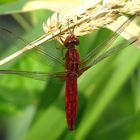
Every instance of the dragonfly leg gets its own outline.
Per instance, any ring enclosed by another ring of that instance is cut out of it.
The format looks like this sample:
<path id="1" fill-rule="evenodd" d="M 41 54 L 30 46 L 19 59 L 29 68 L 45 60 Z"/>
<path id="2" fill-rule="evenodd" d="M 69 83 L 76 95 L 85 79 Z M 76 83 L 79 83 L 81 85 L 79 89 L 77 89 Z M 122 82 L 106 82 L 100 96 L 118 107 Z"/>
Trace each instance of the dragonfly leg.
<path id="1" fill-rule="evenodd" d="M 73 21 L 71 22 L 69 21 L 71 20 L 67 19 L 68 27 L 69 33 L 72 34 L 74 33 L 75 26 Z M 71 31 L 70 26 L 70 24 L 69 23 L 73 23 L 72 27 L 73 27 Z"/>

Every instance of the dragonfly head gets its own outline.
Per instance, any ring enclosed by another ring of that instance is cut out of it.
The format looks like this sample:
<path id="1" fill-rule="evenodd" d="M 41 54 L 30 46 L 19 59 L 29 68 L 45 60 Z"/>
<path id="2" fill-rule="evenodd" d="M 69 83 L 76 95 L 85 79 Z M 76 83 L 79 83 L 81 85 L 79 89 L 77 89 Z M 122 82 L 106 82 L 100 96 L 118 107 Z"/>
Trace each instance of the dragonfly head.
<path id="1" fill-rule="evenodd" d="M 71 46 L 72 45 L 77 45 L 75 46 L 79 45 L 79 40 L 75 35 L 71 33 L 71 34 L 67 36 L 64 42 L 64 46 L 67 47 Z"/>

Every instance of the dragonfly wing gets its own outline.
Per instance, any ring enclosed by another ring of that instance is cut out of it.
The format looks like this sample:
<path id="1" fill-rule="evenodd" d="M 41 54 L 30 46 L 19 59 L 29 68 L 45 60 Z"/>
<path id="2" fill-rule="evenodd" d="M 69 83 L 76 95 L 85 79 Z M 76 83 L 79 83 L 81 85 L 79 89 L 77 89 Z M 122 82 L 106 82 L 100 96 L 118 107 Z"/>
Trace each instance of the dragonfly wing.
<path id="1" fill-rule="evenodd" d="M 0 75 L 9 74 L 13 75 L 17 75 L 30 78 L 37 80 L 45 81 L 49 78 L 53 78 L 63 80 L 65 80 L 66 74 L 66 72 L 61 72 L 51 73 L 41 72 L 27 71 L 22 71 L 8 70 L 0 70 Z"/>
<path id="2" fill-rule="evenodd" d="M 83 65 L 89 65 L 90 61 L 90 59 L 95 57 L 106 50 L 110 47 L 111 47 L 112 43 L 116 40 L 120 33 L 124 31 L 124 30 L 132 21 L 136 16 L 137 15 L 134 15 L 132 16 L 121 25 L 121 27 L 120 27 L 115 31 L 117 32 L 115 32 L 109 37 L 108 38 L 107 40 L 106 40 L 90 52 L 89 52 L 85 58 L 83 59 L 82 64 Z"/>
<path id="3" fill-rule="evenodd" d="M 93 61 L 87 66 L 81 69 L 81 72 L 83 72 L 90 68 L 91 67 L 95 65 L 104 59 L 112 55 L 113 54 L 117 53 L 118 52 L 124 48 L 128 47 L 129 46 L 135 42 L 140 38 L 138 37 L 134 38 L 132 38 L 130 44 L 129 42 L 123 43 L 121 43 L 117 45 L 106 51 L 102 54 L 93 59 Z"/>
<path id="4" fill-rule="evenodd" d="M 53 47 L 52 45 L 52 43 L 50 47 L 47 43 L 49 42 L 45 43 L 44 43 L 41 45 L 45 44 L 45 48 L 49 48 L 48 49 L 44 49 L 40 44 L 40 46 L 36 46 L 34 47 L 34 44 L 30 43 L 24 39 L 17 35 L 11 31 L 5 28 L 1 27 L 0 28 L 0 42 L 4 43 L 3 44 L 2 46 L 7 46 L 11 45 L 12 43 L 16 44 L 16 47 L 14 47 L 11 53 L 13 52 L 13 53 L 19 50 L 28 45 L 29 46 L 30 46 L 34 49 L 32 49 L 28 51 L 26 51 L 26 54 L 29 55 L 30 58 L 34 57 L 33 56 L 31 52 L 35 53 L 35 57 L 33 58 L 36 58 L 36 55 L 39 54 L 39 57 L 44 59 L 40 59 L 43 60 L 43 63 L 46 62 L 49 62 L 50 65 L 51 62 L 52 61 L 61 65 L 64 66 L 64 62 L 62 58 L 64 57 L 60 56 L 62 57 L 56 55 L 55 52 L 59 52 L 55 50 L 57 49 Z M 51 42 L 54 43 L 54 41 Z M 5 49 L 7 47 L 3 48 Z M 51 51 L 48 50 L 50 49 Z M 44 60 L 45 57 L 45 61 Z M 52 49 L 53 48 L 53 51 Z M 38 61 L 38 58 L 37 59 Z M 47 61 L 46 60 L 47 58 Z"/>
<path id="5" fill-rule="evenodd" d="M 43 59 L 44 60 L 46 61 L 46 58 L 49 58 L 47 59 L 49 62 L 49 64 L 53 64 L 52 63 L 51 61 L 52 61 L 61 65 L 64 67 L 64 63 L 65 64 L 63 59 L 60 58 L 62 57 L 58 57 L 58 56 L 53 54 L 52 52 L 48 51 L 47 51 L 44 49 L 40 47 L 36 47 L 32 49 L 36 51 L 35 52 L 38 54 L 40 54 L 40 55 Z M 51 59 L 51 60 L 50 61 L 50 59 Z M 43 62 L 44 62 L 44 61 L 43 60 Z"/>

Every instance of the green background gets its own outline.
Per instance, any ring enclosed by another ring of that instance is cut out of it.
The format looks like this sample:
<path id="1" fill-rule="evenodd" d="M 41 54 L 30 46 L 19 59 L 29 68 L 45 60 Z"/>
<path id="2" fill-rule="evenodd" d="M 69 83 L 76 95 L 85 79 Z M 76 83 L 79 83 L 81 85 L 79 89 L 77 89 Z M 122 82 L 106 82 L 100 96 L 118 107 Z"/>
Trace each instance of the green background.
<path id="1" fill-rule="evenodd" d="M 65 83 L 50 77 L 44 82 L 12 75 L 0 75 L 0 139 L 4 140 L 81 140 L 139 140 L 140 138 L 140 54 L 139 50 L 132 46 L 131 46 L 114 55 L 91 68 L 82 75 L 78 80 L 79 104 L 78 113 L 75 131 L 74 132 L 70 132 L 67 127 L 65 115 L 65 107 L 64 102 L 65 98 L 64 89 Z M 10 0 L 3 1 L 3 5 L 0 5 L 0 26 L 4 27 L 30 42 L 35 40 L 43 34 L 43 30 L 42 25 L 53 12 L 48 10 L 41 9 L 28 12 L 23 12 L 22 7 L 29 1 L 10 1 Z M 50 60 L 44 58 L 43 56 L 40 60 L 40 56 L 31 52 L 19 57 L 0 67 L 0 69 L 31 70 L 44 71 L 53 72 L 58 70 L 58 66 Z M 80 38 L 80 45 L 78 46 L 78 50 L 82 58 L 91 50 L 108 37 L 111 32 L 106 29 L 101 29 L 91 34 Z M 11 36 L 5 36 L 0 33 L 0 37 L 4 39 L 4 40 L 0 42 L 0 57 L 1 59 L 19 49 L 18 46 L 24 47 L 24 43 L 17 40 Z M 48 47 L 48 50 L 54 49 L 56 53 L 60 51 L 53 46 L 59 46 L 57 42 L 53 41 L 54 42 L 42 44 Z M 124 40 L 120 38 L 115 42 L 120 44 Z"/>

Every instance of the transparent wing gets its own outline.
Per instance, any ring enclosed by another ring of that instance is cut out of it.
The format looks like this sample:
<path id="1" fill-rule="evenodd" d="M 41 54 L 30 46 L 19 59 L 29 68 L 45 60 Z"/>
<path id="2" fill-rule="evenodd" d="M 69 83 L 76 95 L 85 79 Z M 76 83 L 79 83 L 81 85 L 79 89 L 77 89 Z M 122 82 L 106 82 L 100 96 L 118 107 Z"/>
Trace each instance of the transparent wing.
<path id="1" fill-rule="evenodd" d="M 36 57 L 38 61 L 38 57 L 35 56 L 38 55 L 43 58 L 42 61 L 44 65 L 48 59 L 51 64 L 50 59 L 55 62 L 53 63 L 58 63 L 62 66 L 64 66 L 64 62 L 62 58 L 64 57 L 60 56 L 62 57 L 59 57 L 60 55 L 55 55 L 55 51 L 56 53 L 58 52 L 55 47 L 50 47 L 53 43 L 54 42 L 50 43 L 45 44 L 47 43 L 41 44 L 44 45 L 44 49 L 42 46 L 37 46 L 33 49 L 25 53 L 30 57 L 28 58 L 32 58 L 34 59 Z M 11 53 L 16 51 L 17 50 L 18 50 L 25 46 L 30 45 L 32 46 L 32 44 L 31 44 L 27 41 L 6 28 L 0 27 L 0 45 L 4 47 L 1 52 L 4 52 L 5 49 L 9 50 L 8 46 L 12 45 L 10 44 L 14 44 L 18 45 L 16 47 L 14 46 L 11 47 L 9 52 Z M 0 70 L 0 75 L 4 75 L 6 74 L 13 75 L 17 75 L 34 79 L 38 80 L 45 81 L 49 78 L 54 79 L 55 82 L 57 79 L 61 80 L 65 80 L 66 74 L 66 72 L 58 72 L 50 73 L 35 71 L 26 71 L 8 70 Z M 46 45 L 50 45 L 50 46 L 46 46 Z M 60 54 L 62 52 L 58 53 Z M 13 49 L 12 51 L 10 50 Z M 58 71 L 58 66 L 57 69 Z"/>
<path id="2" fill-rule="evenodd" d="M 119 27 L 110 37 L 98 46 L 87 54 L 87 56 L 83 59 L 82 63 L 83 67 L 86 65 L 88 65 L 92 62 L 90 61 L 94 61 L 94 58 L 98 55 L 104 52 L 110 47 L 111 47 L 112 43 L 116 40 L 120 33 L 124 31 L 124 30 L 132 21 L 136 16 L 137 15 L 134 15 L 132 16 Z M 114 51 L 110 51 L 109 55 L 112 55 L 110 54 L 115 52 Z"/>
<path id="3" fill-rule="evenodd" d="M 87 70 L 91 67 L 95 65 L 104 59 L 112 55 L 113 54 L 117 53 L 124 48 L 125 48 L 129 46 L 135 42 L 140 38 L 138 37 L 134 38 L 132 38 L 130 44 L 129 42 L 123 43 L 121 43 L 117 45 L 106 51 L 100 55 L 94 58 L 94 60 L 87 66 L 83 68 L 81 68 L 81 73 L 82 73 Z"/>
<path id="4" fill-rule="evenodd" d="M 66 72 L 62 72 L 50 73 L 43 72 L 29 71 L 22 71 L 8 70 L 0 70 L 0 75 L 5 75 L 6 74 L 13 75 L 17 75 L 30 78 L 37 80 L 45 81 L 49 78 L 60 79 L 61 80 L 65 80 L 66 74 Z"/>
<path id="5" fill-rule="evenodd" d="M 29 46 L 33 46 L 33 44 L 32 44 L 27 41 L 6 28 L 0 27 L 0 41 L 2 45 L 0 46 L 4 46 L 3 50 L 7 48 L 7 46 L 11 46 L 9 45 L 13 43 L 17 45 L 12 48 L 13 50 L 11 51 L 10 49 L 10 53 L 13 53 L 22 48 L 28 45 Z M 52 61 L 61 65 L 64 66 L 64 62 L 62 58 L 63 58 L 62 56 L 60 57 L 61 56 L 54 53 L 59 51 L 54 50 L 57 48 L 51 46 L 53 45 L 51 44 L 49 44 L 43 43 L 45 44 L 41 44 L 45 47 L 44 48 L 40 46 L 33 47 L 35 48 L 25 53 L 28 54 L 31 58 L 33 57 L 32 53 L 36 54 L 34 55 L 39 55 L 40 58 L 46 59 L 47 60 L 43 61 L 43 63 L 45 62 L 49 62 L 51 64 L 52 62 L 50 61 Z M 16 43 L 13 42 L 17 41 L 16 42 Z M 50 46 L 48 45 L 52 45 Z M 49 50 L 50 48 L 50 52 Z M 5 55 L 4 57 L 6 57 Z M 47 49 L 44 49 L 45 48 Z M 53 48 L 53 51 L 52 49 Z"/>
<path id="6" fill-rule="evenodd" d="M 39 47 L 33 49 L 36 51 L 37 51 L 37 54 L 38 52 L 41 56 L 43 54 L 45 58 L 48 57 L 54 61 L 64 66 L 64 61 L 60 58 L 50 52 L 46 51 L 43 49 Z"/>

